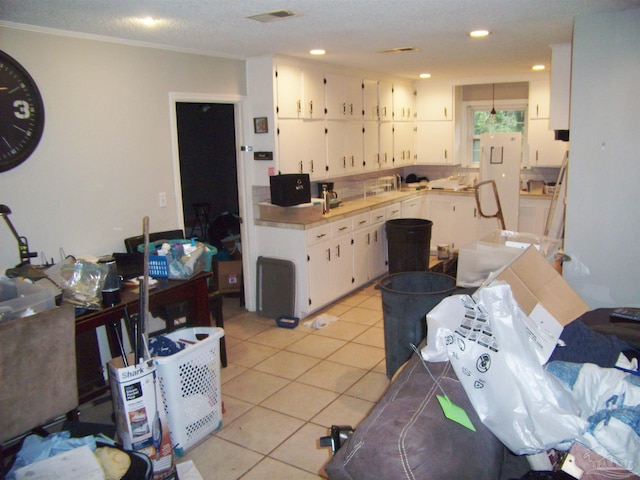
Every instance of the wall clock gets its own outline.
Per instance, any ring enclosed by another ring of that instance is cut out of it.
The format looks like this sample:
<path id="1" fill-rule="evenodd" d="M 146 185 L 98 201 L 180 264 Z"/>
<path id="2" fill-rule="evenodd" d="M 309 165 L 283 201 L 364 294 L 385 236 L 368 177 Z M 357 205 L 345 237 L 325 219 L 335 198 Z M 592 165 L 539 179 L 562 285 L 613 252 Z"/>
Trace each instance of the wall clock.
<path id="1" fill-rule="evenodd" d="M 35 82 L 28 72 L 12 57 L 0 50 L 0 172 L 6 171 L 17 166 L 28 158 L 36 148 L 41 138 L 44 126 L 44 105 L 39 91 Z"/>

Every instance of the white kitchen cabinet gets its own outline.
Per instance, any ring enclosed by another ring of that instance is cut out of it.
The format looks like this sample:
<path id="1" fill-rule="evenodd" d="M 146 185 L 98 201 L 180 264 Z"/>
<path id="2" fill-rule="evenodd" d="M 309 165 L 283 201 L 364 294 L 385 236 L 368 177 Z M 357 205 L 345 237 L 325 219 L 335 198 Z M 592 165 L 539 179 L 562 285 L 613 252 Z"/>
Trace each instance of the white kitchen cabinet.
<path id="1" fill-rule="evenodd" d="M 386 122 L 394 120 L 393 115 L 393 85 L 389 82 L 379 81 L 378 85 L 379 103 L 379 110 L 378 117 L 381 122 Z"/>
<path id="2" fill-rule="evenodd" d="M 379 150 L 380 162 L 383 168 L 391 168 L 395 166 L 394 159 L 394 135 L 393 130 L 394 124 L 390 122 L 381 122 L 378 129 L 379 135 Z"/>
<path id="3" fill-rule="evenodd" d="M 569 130 L 570 95 L 571 73 L 571 61 L 572 47 L 571 43 L 551 45 L 552 51 L 551 80 L 550 103 L 550 128 L 553 130 Z"/>
<path id="4" fill-rule="evenodd" d="M 392 204 L 385 207 L 385 219 L 388 220 L 397 218 L 401 218 L 402 214 L 402 209 L 401 202 L 397 202 Z"/>
<path id="5" fill-rule="evenodd" d="M 309 310 L 314 310 L 332 301 L 333 299 L 333 288 L 335 280 L 333 274 L 331 259 L 333 245 L 329 239 L 315 245 L 308 247 L 308 278 L 309 282 L 308 301 L 308 306 Z"/>
<path id="6" fill-rule="evenodd" d="M 423 195 L 417 195 L 417 196 L 401 201 L 401 210 L 403 218 L 413 218 L 426 219 L 426 197 Z"/>
<path id="7" fill-rule="evenodd" d="M 416 164 L 437 164 L 441 165 L 454 163 L 453 147 L 454 139 L 454 123 L 447 121 L 420 121 L 416 123 Z"/>
<path id="8" fill-rule="evenodd" d="M 539 120 L 530 120 L 528 123 L 528 132 L 527 136 L 529 145 L 528 160 L 529 165 L 535 167 L 560 167 L 568 147 L 568 143 L 559 140 L 555 140 L 554 132 L 549 128 L 549 119 L 541 119 Z"/>
<path id="9" fill-rule="evenodd" d="M 416 83 L 416 116 L 417 120 L 430 121 L 452 121 L 454 117 L 453 104 L 454 106 L 454 86 L 445 84 L 435 84 L 430 81 L 421 81 Z"/>
<path id="10" fill-rule="evenodd" d="M 363 119 L 367 121 L 377 121 L 378 119 L 379 100 L 378 81 L 376 80 L 365 79 L 363 82 Z"/>
<path id="11" fill-rule="evenodd" d="M 362 122 L 354 122 L 327 121 L 326 126 L 327 132 L 326 136 L 327 140 L 327 176 L 332 177 L 360 173 L 363 171 L 363 155 L 364 143 Z"/>
<path id="12" fill-rule="evenodd" d="M 536 235 L 542 236 L 544 233 L 546 222 L 550 208 L 551 200 L 549 197 L 533 197 L 521 196 L 519 206 L 518 231 L 524 233 L 530 233 Z"/>
<path id="13" fill-rule="evenodd" d="M 278 121 L 277 133 L 278 139 L 278 172 L 283 173 L 308 173 L 312 180 L 326 176 L 327 158 L 324 121 L 310 120 L 284 119 Z"/>
<path id="14" fill-rule="evenodd" d="M 479 217 L 475 202 L 475 197 L 467 195 L 445 194 L 428 194 L 429 210 L 430 219 L 433 223 L 431 235 L 431 251 L 436 250 L 437 244 L 449 244 L 453 248 L 458 248 L 477 239 Z"/>
<path id="15" fill-rule="evenodd" d="M 414 120 L 415 107 L 414 106 L 414 94 L 413 87 L 408 85 L 398 83 L 393 85 L 393 120 L 396 122 L 410 122 Z"/>
<path id="16" fill-rule="evenodd" d="M 326 118 L 332 120 L 361 120 L 363 108 L 362 100 L 363 92 L 363 84 L 360 78 L 339 74 L 327 73 L 325 77 L 326 82 L 325 86 L 326 100 Z"/>
<path id="17" fill-rule="evenodd" d="M 402 166 L 412 164 L 414 160 L 413 156 L 414 150 L 414 132 L 415 134 L 413 123 L 405 122 L 394 122 L 393 128 L 394 166 Z"/>
<path id="18" fill-rule="evenodd" d="M 324 119 L 325 115 L 325 97 L 324 74 L 322 70 L 305 67 L 303 71 L 303 106 L 302 110 L 303 118 L 308 119 Z"/>
<path id="19" fill-rule="evenodd" d="M 550 87 L 548 79 L 542 80 L 529 81 L 529 106 L 528 110 L 530 119 L 548 119 L 550 112 Z"/>
<path id="20" fill-rule="evenodd" d="M 301 67 L 290 63 L 283 62 L 278 64 L 275 68 L 276 84 L 276 112 L 279 119 L 292 119 L 303 118 L 302 108 L 303 98 L 303 89 L 302 85 L 303 79 L 303 72 Z"/>
<path id="21" fill-rule="evenodd" d="M 363 124 L 363 163 L 362 167 L 363 171 L 374 171 L 383 168 L 382 156 L 380 150 L 379 125 L 378 121 L 365 121 Z"/>
<path id="22" fill-rule="evenodd" d="M 354 288 L 361 286 L 368 282 L 377 278 L 385 273 L 387 269 L 386 240 L 385 232 L 386 208 L 379 208 L 371 211 L 365 221 L 364 216 L 354 217 L 353 250 L 353 266 Z"/>

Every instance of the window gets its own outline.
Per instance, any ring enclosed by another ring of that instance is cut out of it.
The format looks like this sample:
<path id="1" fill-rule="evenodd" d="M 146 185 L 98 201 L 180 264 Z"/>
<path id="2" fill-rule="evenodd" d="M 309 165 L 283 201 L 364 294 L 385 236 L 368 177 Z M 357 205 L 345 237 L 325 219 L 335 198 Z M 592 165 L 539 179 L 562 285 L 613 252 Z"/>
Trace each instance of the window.
<path id="1" fill-rule="evenodd" d="M 479 165 L 480 161 L 480 135 L 484 133 L 505 132 L 521 132 L 524 137 L 525 131 L 526 107 L 520 106 L 505 106 L 496 111 L 496 115 L 492 117 L 490 113 L 492 106 L 490 105 L 469 106 L 469 122 L 472 127 L 467 129 L 470 133 L 469 142 L 471 146 L 472 156 L 472 165 Z"/>

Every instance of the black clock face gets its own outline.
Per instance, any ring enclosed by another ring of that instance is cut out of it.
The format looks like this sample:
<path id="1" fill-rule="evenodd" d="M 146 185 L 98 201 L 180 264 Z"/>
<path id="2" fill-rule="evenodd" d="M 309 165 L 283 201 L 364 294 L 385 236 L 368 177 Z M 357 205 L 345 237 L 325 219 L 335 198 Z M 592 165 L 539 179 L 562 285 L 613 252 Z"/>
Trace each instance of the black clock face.
<path id="1" fill-rule="evenodd" d="M 37 146 L 41 138 L 44 126 L 44 107 L 40 93 L 35 83 L 27 71 L 14 59 L 0 50 L 0 172 L 16 167 L 30 156 Z"/>

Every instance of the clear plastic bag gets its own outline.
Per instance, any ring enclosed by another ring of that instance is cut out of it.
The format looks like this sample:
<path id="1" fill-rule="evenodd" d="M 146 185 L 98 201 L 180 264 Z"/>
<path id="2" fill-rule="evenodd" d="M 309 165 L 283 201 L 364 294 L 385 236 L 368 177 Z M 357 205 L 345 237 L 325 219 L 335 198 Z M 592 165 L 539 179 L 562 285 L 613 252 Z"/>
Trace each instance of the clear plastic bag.
<path id="1" fill-rule="evenodd" d="M 60 268 L 60 276 L 62 280 L 63 300 L 78 307 L 94 310 L 99 310 L 102 306 L 102 298 L 101 294 L 103 285 L 107 274 L 106 268 L 95 263 L 82 260 L 68 259 L 64 265 Z"/>
<path id="2" fill-rule="evenodd" d="M 495 282 L 489 286 L 481 288 L 473 297 L 458 295 L 446 298 L 427 315 L 428 343 L 421 353 L 430 361 L 449 359 L 481 421 L 514 453 L 530 455 L 553 448 L 580 435 L 588 425 L 579 415 L 579 408 L 568 390 L 555 377 L 544 370 L 539 362 L 524 324 L 524 314 L 517 304 L 507 283 Z"/>

